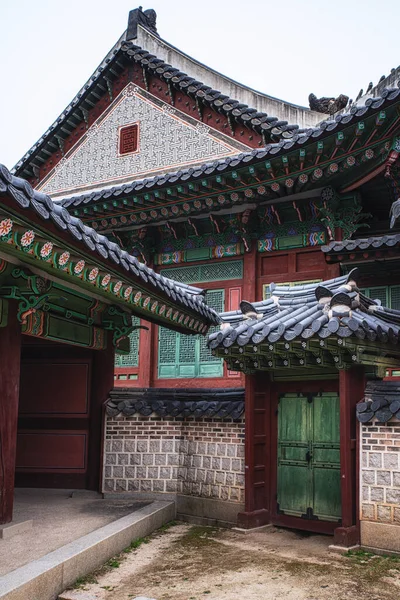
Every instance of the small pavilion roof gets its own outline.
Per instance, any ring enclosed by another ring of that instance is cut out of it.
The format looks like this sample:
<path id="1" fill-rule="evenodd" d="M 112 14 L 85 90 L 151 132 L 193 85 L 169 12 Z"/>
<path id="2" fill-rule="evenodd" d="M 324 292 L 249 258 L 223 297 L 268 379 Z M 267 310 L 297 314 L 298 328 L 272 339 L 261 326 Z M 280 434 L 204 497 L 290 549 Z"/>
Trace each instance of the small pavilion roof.
<path id="1" fill-rule="evenodd" d="M 361 294 L 356 284 L 359 269 L 353 269 L 349 275 L 318 283 L 290 286 L 270 284 L 271 297 L 263 301 L 254 303 L 242 302 L 239 310 L 221 313 L 221 331 L 209 335 L 208 346 L 218 354 L 240 363 L 240 356 L 245 355 L 250 368 L 262 368 L 259 359 L 263 354 L 271 364 L 266 363 L 266 367 L 273 367 L 272 357 L 277 354 L 284 358 L 281 366 L 289 366 L 292 362 L 299 366 L 305 365 L 307 359 L 306 352 L 326 349 L 333 356 L 333 363 L 340 363 L 341 359 L 334 354 L 339 350 L 349 348 L 350 358 L 354 363 L 364 363 L 365 347 L 369 346 L 368 352 L 378 353 L 378 347 L 396 347 L 400 339 L 400 311 L 387 308 L 380 305 L 379 301 L 372 300 Z M 361 353 L 357 353 L 356 348 L 362 344 L 364 348 Z M 320 355 L 315 364 L 322 366 L 323 362 Z M 247 364 L 243 363 L 244 370 Z M 396 355 L 400 352 L 395 350 Z"/>
<path id="2" fill-rule="evenodd" d="M 218 323 L 219 319 L 214 310 L 207 306 L 202 289 L 171 280 L 158 274 L 124 250 L 69 213 L 66 209 L 52 201 L 50 197 L 33 189 L 28 182 L 11 174 L 6 167 L 0 164 L 0 245 L 5 253 L 17 252 L 22 262 L 35 259 L 35 267 L 50 271 L 53 277 L 72 275 L 71 283 L 103 295 L 113 303 L 122 305 L 150 321 L 154 321 L 190 333 L 205 333 L 209 325 Z M 177 318 L 168 323 L 165 319 L 168 308 L 173 308 Z M 162 314 L 158 309 L 165 301 Z M 148 301 L 145 306 L 142 300 L 146 297 Z M 192 327 L 186 327 L 190 320 Z M 23 236 L 29 230 L 29 236 Z"/>

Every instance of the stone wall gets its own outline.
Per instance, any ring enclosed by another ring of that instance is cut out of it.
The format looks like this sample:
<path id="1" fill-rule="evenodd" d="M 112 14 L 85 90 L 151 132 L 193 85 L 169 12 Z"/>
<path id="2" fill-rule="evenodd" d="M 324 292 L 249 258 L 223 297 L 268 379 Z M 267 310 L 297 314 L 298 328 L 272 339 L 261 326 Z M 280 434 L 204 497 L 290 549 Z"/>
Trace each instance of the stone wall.
<path id="1" fill-rule="evenodd" d="M 393 419 L 386 424 L 380 423 L 375 420 L 371 423 L 361 425 L 360 495 L 361 543 L 366 546 L 399 551 L 400 547 L 400 421 Z"/>
<path id="2" fill-rule="evenodd" d="M 238 513 L 244 500 L 244 422 L 230 419 L 202 418 L 161 418 L 157 416 L 144 417 L 139 414 L 130 417 L 120 416 L 111 418 L 107 417 L 105 438 L 105 459 L 103 483 L 103 492 L 108 493 L 169 493 L 238 504 Z"/>

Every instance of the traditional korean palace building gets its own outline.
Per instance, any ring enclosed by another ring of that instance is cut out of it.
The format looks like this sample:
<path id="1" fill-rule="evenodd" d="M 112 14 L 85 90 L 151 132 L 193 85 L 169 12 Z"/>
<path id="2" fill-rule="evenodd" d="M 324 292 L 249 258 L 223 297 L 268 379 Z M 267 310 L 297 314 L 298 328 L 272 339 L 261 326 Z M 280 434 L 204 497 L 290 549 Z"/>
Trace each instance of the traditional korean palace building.
<path id="1" fill-rule="evenodd" d="M 14 168 L 14 177 L 2 169 L 1 208 L 6 207 L 0 240 L 4 260 L 2 302 L 9 306 L 3 343 L 16 345 L 7 357 L 15 377 L 22 338 L 22 367 L 16 473 L 18 484 L 100 488 L 105 493 L 173 496 L 180 518 L 251 528 L 268 523 L 334 535 L 334 542 L 347 546 L 357 544 L 400 552 L 400 462 L 400 317 L 399 232 L 400 68 L 352 102 L 346 97 L 318 99 L 310 95 L 311 110 L 262 94 L 229 79 L 189 57 L 158 36 L 154 11 L 131 10 L 128 28 L 68 107 Z M 16 418 L 15 387 L 5 409 Z M 69 379 L 70 388 L 58 389 L 63 376 Z M 45 380 L 47 392 L 32 393 Z"/>

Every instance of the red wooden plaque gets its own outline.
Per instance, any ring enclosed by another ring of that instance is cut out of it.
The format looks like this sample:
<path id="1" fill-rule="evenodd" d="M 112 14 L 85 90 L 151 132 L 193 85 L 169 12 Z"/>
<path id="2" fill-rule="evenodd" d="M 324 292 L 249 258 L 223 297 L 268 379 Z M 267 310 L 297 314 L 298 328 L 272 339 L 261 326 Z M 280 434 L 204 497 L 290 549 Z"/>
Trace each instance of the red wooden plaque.
<path id="1" fill-rule="evenodd" d="M 119 132 L 119 154 L 121 155 L 133 153 L 138 150 L 138 124 L 136 123 L 121 128 Z"/>

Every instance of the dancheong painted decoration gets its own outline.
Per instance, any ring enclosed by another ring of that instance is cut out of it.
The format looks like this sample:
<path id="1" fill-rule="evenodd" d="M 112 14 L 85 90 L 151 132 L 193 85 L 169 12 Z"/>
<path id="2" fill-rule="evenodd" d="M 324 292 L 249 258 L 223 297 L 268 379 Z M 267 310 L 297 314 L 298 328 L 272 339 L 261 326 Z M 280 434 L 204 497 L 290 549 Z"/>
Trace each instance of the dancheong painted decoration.
<path id="1" fill-rule="evenodd" d="M 334 544 L 370 546 L 399 552 L 400 470 L 397 434 L 400 416 L 400 67 L 350 100 L 351 89 L 337 97 L 309 95 L 310 109 L 251 90 L 203 65 L 160 37 L 153 9 L 132 9 L 127 29 L 63 112 L 11 171 L 0 166 L 0 354 L 9 349 L 3 370 L 11 375 L 0 391 L 7 423 L 0 422 L 1 440 L 18 440 L 16 463 L 11 443 L 3 449 L 9 482 L 15 474 L 17 485 L 89 488 L 104 492 L 176 498 L 178 515 L 248 528 L 269 524 L 334 535 Z M 11 508 L 0 505 L 0 522 L 10 520 Z M 11 381 L 21 381 L 19 396 Z"/>

